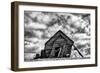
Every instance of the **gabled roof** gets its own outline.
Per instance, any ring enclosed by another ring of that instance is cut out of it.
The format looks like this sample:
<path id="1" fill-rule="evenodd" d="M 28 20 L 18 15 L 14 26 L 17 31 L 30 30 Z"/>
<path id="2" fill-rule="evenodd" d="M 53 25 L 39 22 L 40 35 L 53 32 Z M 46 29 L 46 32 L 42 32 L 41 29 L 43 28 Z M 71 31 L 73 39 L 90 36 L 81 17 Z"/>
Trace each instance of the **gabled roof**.
<path id="1" fill-rule="evenodd" d="M 57 37 L 62 36 L 65 40 L 71 42 L 68 44 L 73 44 L 75 42 L 72 40 L 60 30 L 52 36 L 45 44 L 45 45 L 49 43 L 50 42 L 54 42 L 56 38 L 59 38 Z"/>

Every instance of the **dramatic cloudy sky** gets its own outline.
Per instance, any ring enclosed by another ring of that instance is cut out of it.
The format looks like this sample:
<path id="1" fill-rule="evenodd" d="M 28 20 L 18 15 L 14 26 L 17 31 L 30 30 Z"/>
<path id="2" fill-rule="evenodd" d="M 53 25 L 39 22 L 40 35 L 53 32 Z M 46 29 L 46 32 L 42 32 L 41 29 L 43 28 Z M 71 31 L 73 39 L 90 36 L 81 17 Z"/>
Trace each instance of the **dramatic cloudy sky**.
<path id="1" fill-rule="evenodd" d="M 32 53 L 37 54 L 35 53 L 39 53 L 43 48 L 44 50 L 44 45 L 47 40 L 51 37 L 59 30 L 61 30 L 68 36 L 73 40 L 76 46 L 83 54 L 83 55 L 87 56 L 90 55 L 90 14 L 80 13 L 76 14 L 78 13 L 65 13 L 49 12 L 39 12 L 29 11 L 25 11 L 24 14 L 24 22 L 25 34 L 24 32 L 25 40 L 25 49 L 26 57 L 28 57 L 28 53 Z M 32 55 L 33 58 L 33 54 Z"/>

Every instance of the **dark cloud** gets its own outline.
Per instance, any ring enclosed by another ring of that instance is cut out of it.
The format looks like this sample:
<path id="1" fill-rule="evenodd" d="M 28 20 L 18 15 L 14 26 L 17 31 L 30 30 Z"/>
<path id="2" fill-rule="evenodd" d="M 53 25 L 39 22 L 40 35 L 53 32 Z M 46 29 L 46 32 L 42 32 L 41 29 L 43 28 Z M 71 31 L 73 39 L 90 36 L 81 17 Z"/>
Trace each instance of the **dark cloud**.
<path id="1" fill-rule="evenodd" d="M 53 36 L 58 30 L 61 30 L 68 36 L 73 40 L 74 40 L 75 44 L 76 45 L 78 49 L 83 49 L 84 52 L 84 48 L 86 48 L 89 54 L 88 48 L 89 50 L 90 46 L 87 47 L 87 44 L 90 45 L 90 41 L 89 43 L 90 39 L 90 14 L 74 13 L 65 13 L 49 12 L 43 12 L 25 11 L 24 18 L 25 27 L 24 36 L 29 38 L 24 40 L 26 41 L 26 45 L 25 43 L 26 48 L 25 49 L 29 51 L 28 52 L 34 51 L 33 52 L 39 51 L 44 48 L 44 45 L 47 40 L 49 40 L 49 38 Z M 29 49 L 31 48 L 31 50 L 28 50 Z"/>

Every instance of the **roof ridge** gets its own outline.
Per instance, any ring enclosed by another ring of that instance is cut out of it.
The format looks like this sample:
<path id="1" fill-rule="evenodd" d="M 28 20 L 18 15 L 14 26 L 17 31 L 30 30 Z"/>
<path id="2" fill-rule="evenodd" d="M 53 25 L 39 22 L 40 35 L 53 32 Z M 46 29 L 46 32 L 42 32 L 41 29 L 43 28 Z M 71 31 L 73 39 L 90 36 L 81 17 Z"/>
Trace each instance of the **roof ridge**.
<path id="1" fill-rule="evenodd" d="M 65 35 L 63 36 L 67 37 L 70 41 L 75 42 L 69 38 L 65 33 L 60 30 L 58 31 L 50 38 L 49 39 L 45 44 L 46 44 L 54 37 L 59 33 L 61 34 L 59 35 Z"/>

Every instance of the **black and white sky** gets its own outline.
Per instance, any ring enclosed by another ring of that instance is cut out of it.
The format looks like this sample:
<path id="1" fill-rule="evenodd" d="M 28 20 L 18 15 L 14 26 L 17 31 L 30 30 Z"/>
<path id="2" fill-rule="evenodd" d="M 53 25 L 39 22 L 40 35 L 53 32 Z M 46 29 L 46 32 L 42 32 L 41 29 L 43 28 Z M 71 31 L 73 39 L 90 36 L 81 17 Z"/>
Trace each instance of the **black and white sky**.
<path id="1" fill-rule="evenodd" d="M 25 53 L 33 53 L 35 54 L 31 54 L 30 57 L 32 56 L 32 57 L 37 53 L 38 53 L 43 49 L 45 45 L 44 45 L 46 41 L 50 39 L 50 37 L 51 37 L 59 30 L 63 31 L 66 35 L 70 37 L 74 42 L 74 43 L 79 50 L 81 51 L 84 56 L 89 56 L 90 54 L 90 34 L 91 36 L 90 32 L 91 32 L 90 26 L 91 28 L 90 23 L 90 14 L 84 13 L 74 13 L 58 12 L 42 12 L 28 11 L 24 11 L 24 35 Z M 29 57 L 28 54 L 24 57 Z"/>

